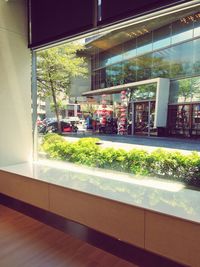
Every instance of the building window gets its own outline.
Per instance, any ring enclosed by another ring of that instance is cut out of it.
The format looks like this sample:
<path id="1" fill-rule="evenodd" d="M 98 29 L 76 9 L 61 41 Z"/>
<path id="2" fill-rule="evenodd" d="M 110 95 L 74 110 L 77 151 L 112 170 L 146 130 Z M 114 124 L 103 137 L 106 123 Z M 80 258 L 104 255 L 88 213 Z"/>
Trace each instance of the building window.
<path id="1" fill-rule="evenodd" d="M 179 20 L 172 23 L 172 44 L 179 43 L 177 42 L 182 42 L 189 39 L 193 37 L 193 19 L 189 20 L 185 17 L 180 19 Z"/>

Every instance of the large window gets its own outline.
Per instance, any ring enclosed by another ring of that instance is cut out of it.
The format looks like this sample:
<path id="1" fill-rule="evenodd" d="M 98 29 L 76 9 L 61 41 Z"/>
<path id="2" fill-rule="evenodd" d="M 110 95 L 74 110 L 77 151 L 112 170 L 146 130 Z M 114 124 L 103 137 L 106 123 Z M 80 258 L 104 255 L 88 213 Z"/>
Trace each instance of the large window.
<path id="1" fill-rule="evenodd" d="M 124 65 L 124 83 L 128 83 L 136 81 L 137 73 L 137 69 L 136 60 L 135 58 L 125 62 Z"/>
<path id="2" fill-rule="evenodd" d="M 157 51 L 159 52 L 154 52 L 153 57 L 153 64 L 152 73 L 152 77 L 167 77 L 167 79 L 170 75 L 170 66 L 171 60 L 170 49 L 164 49 L 166 50 Z"/>
<path id="3" fill-rule="evenodd" d="M 99 41 L 95 40 L 93 44 L 94 47 L 93 51 L 95 51 L 96 47 L 99 49 L 94 57 L 95 62 L 100 62 L 100 65 L 94 64 L 95 68 L 102 67 L 106 67 L 106 78 L 109 82 L 104 84 L 106 88 L 113 84 L 114 85 L 131 82 L 160 77 L 174 79 L 187 77 L 193 75 L 200 75 L 200 41 L 197 37 L 199 36 L 199 23 L 200 17 L 199 13 L 193 12 L 190 15 L 180 16 L 176 19 L 172 17 L 173 22 L 167 23 L 163 23 L 162 20 L 156 23 L 151 23 L 132 28 L 130 26 L 126 29 L 118 30 L 108 34 L 108 40 L 104 34 Z M 161 27 L 157 28 L 160 22 Z M 112 43 L 116 43 L 118 45 L 112 45 Z M 121 74 L 121 69 L 124 74 Z"/>
<path id="4" fill-rule="evenodd" d="M 150 20 L 121 26 L 96 34 L 67 42 L 57 47 L 42 50 L 37 52 L 38 99 L 43 102 L 43 110 L 38 111 L 38 132 L 40 149 L 50 157 L 101 168 L 111 169 L 134 174 L 154 176 L 158 179 L 162 178 L 179 179 L 185 182 L 188 174 L 186 166 L 182 166 L 184 173 L 179 174 L 176 165 L 169 168 L 169 163 L 174 164 L 174 158 L 168 162 L 169 157 L 168 152 L 151 154 L 155 147 L 149 139 L 145 139 L 148 145 L 139 148 L 146 148 L 145 152 L 129 152 L 131 148 L 138 147 L 132 143 L 136 134 L 141 140 L 145 136 L 164 137 L 184 137 L 191 138 L 200 136 L 200 39 L 198 35 L 199 20 L 194 9 L 190 17 L 186 11 L 180 11 L 173 15 L 168 15 Z M 64 141 L 57 137 L 44 145 L 46 133 L 58 133 L 64 137 Z M 85 137 L 90 138 L 73 146 L 72 137 L 78 139 Z M 115 137 L 117 144 L 103 142 L 114 140 Z M 195 168 L 190 172 L 196 177 Z M 71 137 L 69 143 L 63 143 Z M 164 147 L 165 140 L 160 146 Z"/>
<path id="5" fill-rule="evenodd" d="M 192 58 L 193 52 L 193 44 L 192 42 L 188 42 L 180 45 L 174 46 L 168 51 L 170 51 L 171 63 L 171 78 L 182 77 L 184 77 L 192 74 L 193 60 L 193 56 Z M 187 52 L 190 51 L 189 53 Z"/>
<path id="6" fill-rule="evenodd" d="M 185 18 L 181 18 L 181 19 L 173 23 L 172 24 L 172 44 L 179 43 L 177 42 L 182 42 L 189 39 L 193 37 L 193 20 L 188 20 Z"/>
<path id="7" fill-rule="evenodd" d="M 137 38 L 137 55 L 143 54 L 149 52 L 153 51 L 152 50 L 152 32 L 148 33 L 147 33 Z"/>
<path id="8" fill-rule="evenodd" d="M 166 26 L 165 26 L 158 29 L 154 31 L 153 32 L 153 48 L 154 50 L 163 48 L 170 45 L 171 43 L 171 24 Z"/>
<path id="9" fill-rule="evenodd" d="M 137 79 L 138 81 L 143 80 L 149 79 L 151 78 L 152 66 L 152 54 L 147 54 L 149 55 L 142 56 L 137 58 Z"/>
<path id="10" fill-rule="evenodd" d="M 193 63 L 194 61 L 193 69 L 193 73 L 195 74 L 199 74 L 200 72 L 200 39 L 197 39 L 193 41 Z"/>

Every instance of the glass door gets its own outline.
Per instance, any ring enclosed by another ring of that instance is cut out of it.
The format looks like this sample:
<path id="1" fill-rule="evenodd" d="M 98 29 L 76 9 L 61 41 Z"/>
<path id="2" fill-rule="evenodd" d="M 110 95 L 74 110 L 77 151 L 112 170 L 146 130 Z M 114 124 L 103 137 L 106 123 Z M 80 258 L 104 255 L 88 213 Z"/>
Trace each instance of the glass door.
<path id="1" fill-rule="evenodd" d="M 131 128 L 130 133 L 132 134 L 141 135 L 145 135 L 149 136 L 153 134 L 154 129 L 155 109 L 155 101 L 144 101 L 140 102 L 132 102 L 131 105 L 131 113 L 132 117 L 131 121 L 135 123 L 131 123 Z"/>

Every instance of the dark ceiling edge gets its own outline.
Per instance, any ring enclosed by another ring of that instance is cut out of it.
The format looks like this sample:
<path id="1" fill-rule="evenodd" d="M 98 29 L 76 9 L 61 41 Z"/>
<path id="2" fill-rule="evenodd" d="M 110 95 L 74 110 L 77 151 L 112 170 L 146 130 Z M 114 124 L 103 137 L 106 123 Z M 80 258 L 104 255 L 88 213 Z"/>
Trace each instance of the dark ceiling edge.
<path id="1" fill-rule="evenodd" d="M 194 0 L 178 0 L 174 2 L 173 3 L 164 5 L 160 7 L 156 7 L 145 11 L 144 12 L 140 11 L 138 11 L 138 13 L 134 15 L 130 13 L 134 13 L 132 11 L 125 13 L 124 16 L 120 16 L 120 15 L 116 17 L 108 19 L 106 19 L 103 21 L 98 22 L 98 26 L 107 26 L 121 22 L 124 22 L 134 18 L 137 18 L 141 16 L 149 14 L 153 12 L 156 12 L 162 10 L 166 8 L 172 7 L 178 5 L 189 2 L 191 2 Z"/>
<path id="2" fill-rule="evenodd" d="M 33 49 L 37 49 L 47 47 L 47 46 L 66 41 L 73 38 L 86 34 L 91 33 L 97 30 L 104 29 L 107 27 L 115 25 L 124 22 L 128 21 L 128 20 L 140 17 L 144 15 L 150 14 L 152 11 L 154 12 L 162 10 L 166 8 L 172 7 L 178 5 L 188 2 L 192 2 L 194 0 L 180 0 L 175 2 L 171 4 L 165 5 L 161 7 L 154 9 L 149 10 L 145 12 L 141 12 L 135 15 L 128 16 L 122 19 L 117 18 L 109 20 L 104 20 L 104 22 L 98 22 L 96 27 L 92 24 L 90 24 L 82 28 L 75 29 L 77 30 L 75 31 L 67 32 L 67 31 L 61 35 L 55 36 L 52 38 L 46 39 L 41 41 L 41 42 L 34 43 L 30 40 L 32 40 L 31 33 L 31 1 L 27 0 L 28 18 L 28 48 Z"/>

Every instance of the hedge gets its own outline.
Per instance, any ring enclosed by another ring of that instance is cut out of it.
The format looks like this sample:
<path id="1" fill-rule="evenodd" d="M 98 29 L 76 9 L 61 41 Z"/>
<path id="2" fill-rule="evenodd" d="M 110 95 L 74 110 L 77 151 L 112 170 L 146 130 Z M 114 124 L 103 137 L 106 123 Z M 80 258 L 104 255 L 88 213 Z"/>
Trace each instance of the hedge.
<path id="1" fill-rule="evenodd" d="M 42 148 L 47 154 L 49 158 L 57 159 L 77 163 L 84 165 L 103 168 L 136 174 L 154 176 L 162 178 L 172 179 L 178 181 L 191 185 L 200 186 L 200 157 L 197 152 L 192 152 L 191 154 L 185 155 L 178 152 L 170 152 L 162 149 L 158 149 L 150 153 L 144 150 L 134 149 L 130 151 L 126 151 L 122 149 L 107 148 L 103 148 L 98 145 L 101 139 L 88 137 L 79 139 L 78 141 L 71 143 L 67 142 L 64 138 L 56 134 L 48 134 L 43 138 Z"/>

